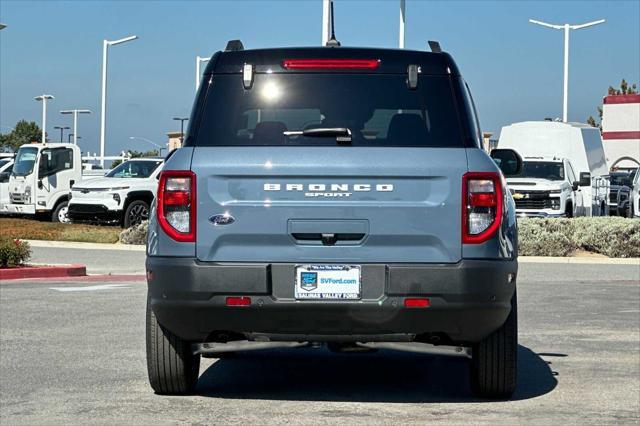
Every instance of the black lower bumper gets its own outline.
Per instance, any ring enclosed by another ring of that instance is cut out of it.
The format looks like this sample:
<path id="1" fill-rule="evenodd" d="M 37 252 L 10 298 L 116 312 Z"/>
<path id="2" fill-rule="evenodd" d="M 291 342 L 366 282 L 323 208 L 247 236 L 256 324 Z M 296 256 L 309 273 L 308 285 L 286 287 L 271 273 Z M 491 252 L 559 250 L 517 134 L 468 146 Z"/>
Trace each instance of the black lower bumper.
<path id="1" fill-rule="evenodd" d="M 68 209 L 68 215 L 71 220 L 77 222 L 107 222 L 120 221 L 122 217 L 122 211 L 109 210 L 105 205 L 81 204 L 71 204 Z"/>
<path id="2" fill-rule="evenodd" d="M 294 299 L 294 278 L 295 264 L 261 264 L 200 262 L 190 258 L 147 257 L 146 262 L 150 304 L 161 324 L 180 337 L 188 341 L 201 342 L 225 340 L 223 336 L 242 336 L 250 340 L 295 341 L 432 341 L 437 338 L 441 343 L 463 344 L 477 342 L 501 326 L 511 310 L 510 301 L 515 289 L 516 260 L 463 260 L 456 264 L 362 264 L 362 301 L 300 301 Z M 404 297 L 428 297 L 431 305 L 425 308 L 408 308 L 404 306 Z M 227 296 L 250 296 L 250 306 L 226 306 Z"/>

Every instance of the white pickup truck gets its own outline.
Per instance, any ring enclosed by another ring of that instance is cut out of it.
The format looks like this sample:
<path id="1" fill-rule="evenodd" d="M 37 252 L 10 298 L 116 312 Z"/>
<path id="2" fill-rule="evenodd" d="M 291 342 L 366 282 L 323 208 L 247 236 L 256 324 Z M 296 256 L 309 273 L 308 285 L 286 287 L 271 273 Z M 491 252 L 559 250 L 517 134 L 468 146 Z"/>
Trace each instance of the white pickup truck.
<path id="1" fill-rule="evenodd" d="M 27 215 L 41 215 L 49 218 L 55 222 L 68 222 L 67 211 L 68 196 L 71 186 L 80 181 L 98 177 L 104 174 L 104 170 L 83 171 L 81 152 L 77 145 L 63 143 L 24 144 L 18 150 L 8 184 L 9 199 L 7 204 L 2 204 L 0 212 Z"/>
<path id="2" fill-rule="evenodd" d="M 86 182 L 80 182 L 71 188 L 68 214 L 72 222 L 95 222 L 118 223 L 127 228 L 148 219 L 151 204 L 156 195 L 158 183 L 157 179 L 163 164 L 163 158 L 135 158 L 120 164 L 103 177 Z"/>
<path id="3" fill-rule="evenodd" d="M 9 179 L 14 161 L 12 157 L 7 157 L 3 158 L 0 158 L 0 213 L 2 210 L 2 205 L 9 203 L 9 194 L 8 190 L 9 186 Z"/>
<path id="4" fill-rule="evenodd" d="M 522 172 L 519 175 L 507 178 L 508 185 L 512 193 L 516 206 L 516 212 L 518 216 L 535 217 L 571 217 L 584 215 L 585 211 L 581 189 L 570 161 L 566 159 L 538 157 L 524 157 Z"/>

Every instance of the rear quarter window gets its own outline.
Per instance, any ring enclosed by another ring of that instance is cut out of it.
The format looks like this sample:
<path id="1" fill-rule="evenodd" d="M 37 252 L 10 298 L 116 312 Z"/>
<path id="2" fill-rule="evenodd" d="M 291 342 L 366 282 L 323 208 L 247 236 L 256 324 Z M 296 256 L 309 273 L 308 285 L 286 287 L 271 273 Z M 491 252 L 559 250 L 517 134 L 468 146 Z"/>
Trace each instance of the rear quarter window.
<path id="1" fill-rule="evenodd" d="M 421 75 L 417 89 L 408 89 L 405 74 L 347 74 L 331 73 L 275 74 L 257 74 L 252 88 L 248 90 L 243 89 L 241 74 L 214 75 L 205 101 L 197 136 L 189 143 L 198 146 L 336 146 L 335 137 L 308 137 L 300 135 L 285 135 L 284 131 L 296 131 L 324 127 L 346 127 L 352 131 L 352 146 L 462 147 L 463 143 L 451 80 L 448 76 Z"/>

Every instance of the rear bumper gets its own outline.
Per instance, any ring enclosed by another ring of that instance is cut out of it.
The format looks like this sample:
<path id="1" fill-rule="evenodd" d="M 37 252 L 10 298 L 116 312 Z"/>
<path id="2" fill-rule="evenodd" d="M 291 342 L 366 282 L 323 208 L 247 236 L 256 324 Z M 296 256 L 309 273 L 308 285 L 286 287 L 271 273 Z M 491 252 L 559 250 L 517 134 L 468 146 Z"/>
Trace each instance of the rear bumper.
<path id="1" fill-rule="evenodd" d="M 109 222 L 110 221 L 119 221 L 122 216 L 122 210 L 109 210 L 107 206 L 95 204 L 70 204 L 68 208 L 68 215 L 71 220 L 79 222 L 84 221 Z"/>
<path id="2" fill-rule="evenodd" d="M 150 304 L 161 324 L 183 339 L 194 342 L 212 342 L 224 335 L 240 336 L 249 340 L 294 341 L 417 341 L 465 344 L 476 342 L 500 327 L 510 312 L 510 303 L 515 287 L 515 279 L 509 282 L 508 276 L 517 272 L 517 260 L 463 260 L 456 264 L 362 264 L 362 301 L 299 301 L 294 299 L 294 264 L 209 263 L 189 258 L 148 257 L 146 262 Z M 404 308 L 404 298 L 408 296 L 430 298 L 429 308 Z M 226 296 L 251 296 L 251 306 L 231 307 L 225 305 Z"/>

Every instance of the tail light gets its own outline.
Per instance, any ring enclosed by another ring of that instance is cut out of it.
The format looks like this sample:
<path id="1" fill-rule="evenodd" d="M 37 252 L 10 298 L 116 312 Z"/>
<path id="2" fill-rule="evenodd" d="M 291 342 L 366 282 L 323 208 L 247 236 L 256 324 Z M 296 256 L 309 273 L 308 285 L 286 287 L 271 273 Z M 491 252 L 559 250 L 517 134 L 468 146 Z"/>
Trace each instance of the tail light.
<path id="1" fill-rule="evenodd" d="M 157 217 L 160 227 L 168 236 L 177 241 L 182 242 L 195 242 L 196 222 L 196 177 L 194 173 L 190 171 L 164 171 L 160 174 L 157 202 Z"/>
<path id="2" fill-rule="evenodd" d="M 359 69 L 372 70 L 377 68 L 381 61 L 377 59 L 285 59 L 282 64 L 283 68 L 288 69 L 310 70 L 315 69 Z"/>
<path id="3" fill-rule="evenodd" d="M 503 197 L 501 179 L 501 174 L 493 172 L 470 172 L 463 175 L 462 210 L 462 243 L 467 244 L 475 244 L 482 243 L 490 239 L 500 227 L 503 210 Z"/>

